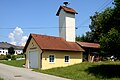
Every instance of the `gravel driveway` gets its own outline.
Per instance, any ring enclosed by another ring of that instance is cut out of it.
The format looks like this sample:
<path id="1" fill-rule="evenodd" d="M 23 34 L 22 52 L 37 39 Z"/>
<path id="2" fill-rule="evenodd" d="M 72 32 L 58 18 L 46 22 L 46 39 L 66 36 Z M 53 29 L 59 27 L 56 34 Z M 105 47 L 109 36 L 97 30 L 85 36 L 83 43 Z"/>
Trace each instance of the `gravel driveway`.
<path id="1" fill-rule="evenodd" d="M 0 63 L 0 77 L 5 79 L 6 80 L 67 80 L 67 79 L 54 76 L 41 73 L 31 71 L 30 69 L 22 68 L 15 67 L 3 64 Z"/>

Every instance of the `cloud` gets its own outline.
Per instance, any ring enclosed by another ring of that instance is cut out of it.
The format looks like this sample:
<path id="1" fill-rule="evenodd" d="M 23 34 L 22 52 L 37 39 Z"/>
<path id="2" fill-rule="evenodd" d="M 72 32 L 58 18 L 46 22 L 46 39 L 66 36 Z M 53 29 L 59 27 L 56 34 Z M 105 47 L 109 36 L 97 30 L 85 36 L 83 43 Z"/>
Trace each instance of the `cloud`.
<path id="1" fill-rule="evenodd" d="M 11 33 L 10 32 L 9 37 L 11 41 L 11 44 L 16 45 L 15 38 L 14 39 L 14 35 L 15 34 Z"/>
<path id="2" fill-rule="evenodd" d="M 10 44 L 16 45 L 16 42 L 14 41 L 9 43 L 12 43 Z"/>
<path id="3" fill-rule="evenodd" d="M 21 28 L 18 27 L 17 26 L 13 32 L 14 33 L 16 33 L 16 35 L 20 35 L 24 33 L 23 32 Z"/>
<path id="4" fill-rule="evenodd" d="M 11 40 L 12 41 L 14 41 L 14 35 L 15 34 L 11 33 L 10 32 L 9 37 Z"/>
<path id="5" fill-rule="evenodd" d="M 9 35 L 10 43 L 15 45 L 24 46 L 28 38 L 27 36 L 23 36 L 23 32 L 24 33 L 22 29 L 20 27 L 16 27 L 13 32 L 12 31 Z"/>
<path id="6" fill-rule="evenodd" d="M 27 36 L 23 36 L 21 40 L 21 46 L 24 46 L 26 44 L 26 40 L 29 38 Z"/>

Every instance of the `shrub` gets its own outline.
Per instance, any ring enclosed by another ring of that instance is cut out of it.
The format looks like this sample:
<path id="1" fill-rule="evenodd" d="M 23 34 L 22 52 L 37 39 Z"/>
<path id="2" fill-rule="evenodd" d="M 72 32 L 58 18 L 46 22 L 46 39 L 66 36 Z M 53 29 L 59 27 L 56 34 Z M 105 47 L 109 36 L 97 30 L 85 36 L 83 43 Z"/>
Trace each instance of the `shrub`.
<path id="1" fill-rule="evenodd" d="M 11 59 L 11 55 L 7 54 L 9 55 L 6 55 L 7 59 Z"/>
<path id="2" fill-rule="evenodd" d="M 0 55 L 0 60 L 6 60 L 7 59 L 6 55 Z"/>
<path id="3" fill-rule="evenodd" d="M 12 55 L 11 60 L 16 60 L 16 59 L 15 55 Z"/>
<path id="4" fill-rule="evenodd" d="M 26 55 L 19 54 L 14 56 L 16 56 L 16 58 L 24 58 L 25 56 Z"/>

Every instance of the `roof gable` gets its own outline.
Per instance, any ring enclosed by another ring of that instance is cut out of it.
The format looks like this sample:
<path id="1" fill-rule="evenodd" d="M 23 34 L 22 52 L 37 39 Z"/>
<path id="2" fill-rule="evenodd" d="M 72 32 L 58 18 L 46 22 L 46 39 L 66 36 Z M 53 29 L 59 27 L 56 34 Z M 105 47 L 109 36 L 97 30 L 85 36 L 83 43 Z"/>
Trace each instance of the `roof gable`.
<path id="1" fill-rule="evenodd" d="M 33 38 L 37 44 L 40 48 L 40 49 L 45 50 L 57 50 L 72 51 L 85 51 L 80 47 L 78 47 L 80 46 L 76 44 L 78 43 L 73 42 L 69 42 L 64 40 L 63 38 L 50 36 L 35 34 L 30 34 L 29 38 L 25 46 L 24 51 L 26 51 L 28 45 L 31 37 L 32 38 Z"/>
<path id="2" fill-rule="evenodd" d="M 74 9 L 64 6 L 60 6 L 58 10 L 56 15 L 59 16 L 61 9 L 62 9 L 66 12 L 74 14 L 78 14 Z"/>

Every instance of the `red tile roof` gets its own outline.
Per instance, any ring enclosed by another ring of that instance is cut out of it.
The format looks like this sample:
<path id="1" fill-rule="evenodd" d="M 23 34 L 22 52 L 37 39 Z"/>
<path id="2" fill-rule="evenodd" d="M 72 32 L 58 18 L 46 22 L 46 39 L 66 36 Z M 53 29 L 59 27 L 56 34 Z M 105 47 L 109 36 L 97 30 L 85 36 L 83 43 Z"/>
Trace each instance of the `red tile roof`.
<path id="1" fill-rule="evenodd" d="M 74 42 L 71 42 L 65 41 L 63 38 L 50 36 L 35 34 L 30 34 L 30 36 L 25 46 L 24 50 L 26 51 L 27 46 L 28 46 L 30 39 L 33 38 L 40 48 L 40 49 L 45 50 L 56 50 L 71 51 L 84 51 L 78 44 Z"/>
<path id="2" fill-rule="evenodd" d="M 59 16 L 59 14 L 62 8 L 65 12 L 66 12 L 74 14 L 79 14 L 73 9 L 68 7 L 62 6 L 60 6 L 56 15 Z"/>
<path id="3" fill-rule="evenodd" d="M 83 42 L 77 42 L 81 47 L 85 47 L 94 48 L 100 48 L 100 44 L 96 43 Z"/>

